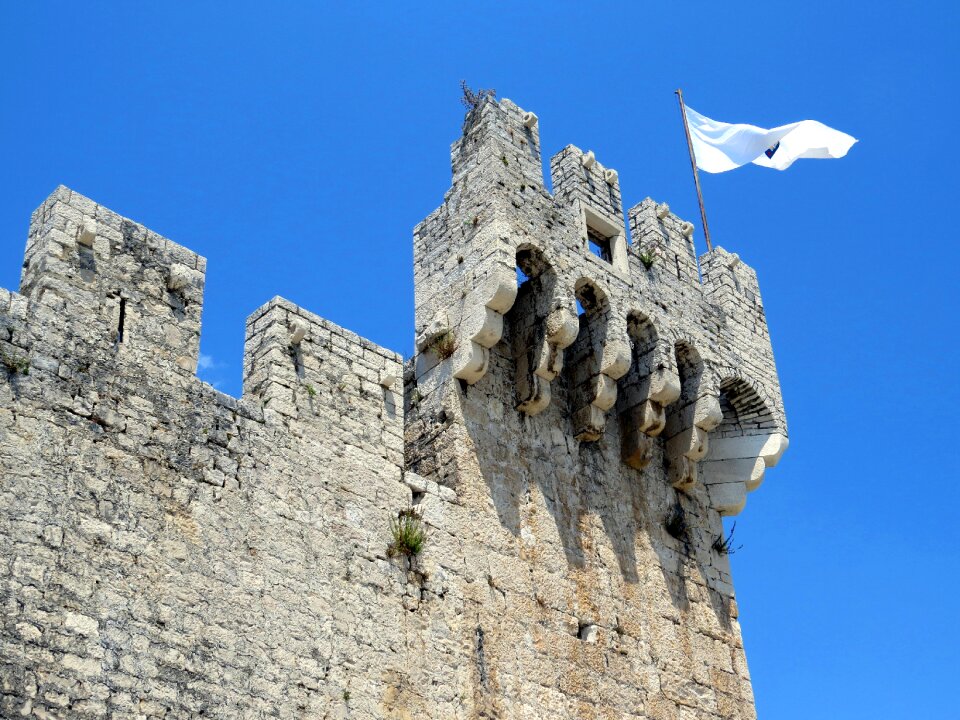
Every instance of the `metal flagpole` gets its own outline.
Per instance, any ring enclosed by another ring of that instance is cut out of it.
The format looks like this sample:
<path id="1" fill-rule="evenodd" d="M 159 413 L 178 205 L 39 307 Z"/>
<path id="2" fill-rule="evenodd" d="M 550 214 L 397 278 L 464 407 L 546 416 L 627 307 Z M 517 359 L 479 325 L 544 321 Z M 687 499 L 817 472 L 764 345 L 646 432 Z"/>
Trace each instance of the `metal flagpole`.
<path id="1" fill-rule="evenodd" d="M 704 205 L 696 161 L 689 128 L 685 111 L 685 107 L 681 88 L 675 91 L 676 96 L 677 95 L 684 127 L 697 194 L 706 242 L 708 252 L 712 250 L 712 245 Z"/>

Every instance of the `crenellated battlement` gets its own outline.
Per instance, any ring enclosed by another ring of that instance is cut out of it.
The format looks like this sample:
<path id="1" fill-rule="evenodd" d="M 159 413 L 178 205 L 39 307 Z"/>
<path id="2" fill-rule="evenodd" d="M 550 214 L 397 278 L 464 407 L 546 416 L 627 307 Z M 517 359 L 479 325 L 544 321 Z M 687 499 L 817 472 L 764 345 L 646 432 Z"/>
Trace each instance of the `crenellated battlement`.
<path id="1" fill-rule="evenodd" d="M 99 357 L 108 359 L 113 370 L 133 372 L 159 383 L 198 383 L 195 374 L 198 356 L 206 259 L 61 185 L 33 214 L 30 227 L 21 283 L 24 312 L 39 318 L 52 311 L 58 322 L 44 322 L 41 338 L 51 356 Z M 347 396 L 386 398 L 391 408 L 395 403 L 391 388 L 399 389 L 401 358 L 281 298 L 274 298 L 248 318 L 245 345 L 243 399 L 260 404 L 267 422 L 283 423 L 310 418 L 313 406 Z M 384 441 L 379 429 L 368 440 Z M 393 437 L 402 437 L 399 421 Z"/>
<path id="2" fill-rule="evenodd" d="M 492 353 L 509 357 L 515 392 L 500 401 L 530 417 L 549 407 L 559 377 L 565 385 L 566 431 L 579 442 L 595 442 L 604 435 L 611 415 L 619 419 L 622 461 L 640 471 L 651 461 L 655 442 L 664 442 L 672 485 L 687 491 L 699 482 L 708 486 L 717 508 L 724 514 L 740 512 L 747 490 L 758 486 L 759 467 L 741 482 L 709 472 L 733 442 L 726 437 L 712 454 L 709 440 L 719 426 L 741 428 L 741 435 L 764 436 L 764 467 L 775 463 L 786 444 L 786 427 L 778 383 L 755 275 L 738 257 L 718 248 L 702 256 L 703 284 L 693 249 L 693 226 L 648 197 L 627 212 L 633 243 L 627 244 L 618 173 L 600 164 L 593 154 L 568 145 L 551 159 L 552 195 L 541 182 L 538 119 L 509 101 L 487 101 L 467 115 L 464 136 L 454 144 L 454 181 L 443 205 L 415 229 L 416 301 L 418 380 L 430 391 L 436 365 L 449 363 L 451 376 L 474 386 L 489 372 Z M 742 406 L 759 407 L 762 423 L 738 424 L 734 416 Z M 448 361 L 430 351 L 437 337 L 456 347 Z"/>
<path id="3" fill-rule="evenodd" d="M 552 192 L 544 184 L 538 117 L 508 101 L 483 101 L 469 113 L 451 152 L 453 183 L 442 204 L 414 229 L 416 352 L 405 364 L 401 357 L 276 296 L 246 319 L 241 398 L 222 394 L 196 377 L 206 260 L 65 187 L 58 187 L 32 216 L 19 294 L 0 289 L 0 505 L 0 596 L 10 599 L 1 625 L 0 714 L 4 717 L 172 717 L 559 718 L 619 717 L 755 718 L 721 516 L 737 513 L 787 446 L 785 417 L 756 273 L 720 247 L 696 259 L 692 225 L 649 197 L 624 213 L 619 175 L 587 151 L 567 145 L 549 162 Z M 400 525 L 415 517 L 427 531 L 419 554 L 400 543 Z"/>
<path id="4" fill-rule="evenodd" d="M 57 312 L 62 322 L 46 329 L 53 334 L 69 333 L 73 342 L 81 341 L 93 349 L 111 348 L 115 359 L 136 362 L 149 358 L 150 362 L 141 363 L 145 371 L 194 375 L 199 353 L 200 323 L 206 259 L 60 185 L 32 215 L 20 287 L 23 297 Z"/>
<path id="5" fill-rule="evenodd" d="M 652 256 L 662 269 L 664 282 L 675 275 L 678 282 L 693 285 L 699 289 L 700 283 L 693 241 L 694 227 L 692 223 L 683 220 L 671 212 L 669 206 L 665 203 L 659 204 L 650 198 L 646 198 L 640 203 L 630 209 L 628 213 L 635 267 L 649 270 L 640 258 L 642 253 Z"/>

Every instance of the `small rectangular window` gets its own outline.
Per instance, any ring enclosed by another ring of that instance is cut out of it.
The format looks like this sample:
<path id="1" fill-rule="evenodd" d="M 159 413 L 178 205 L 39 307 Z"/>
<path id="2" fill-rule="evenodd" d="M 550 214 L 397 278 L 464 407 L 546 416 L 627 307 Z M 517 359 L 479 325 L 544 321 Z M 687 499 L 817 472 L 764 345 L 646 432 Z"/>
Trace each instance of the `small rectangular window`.
<path id="1" fill-rule="evenodd" d="M 611 242 L 611 238 L 606 237 L 588 225 L 587 232 L 589 245 L 591 252 L 601 259 L 609 263 L 612 262 Z"/>

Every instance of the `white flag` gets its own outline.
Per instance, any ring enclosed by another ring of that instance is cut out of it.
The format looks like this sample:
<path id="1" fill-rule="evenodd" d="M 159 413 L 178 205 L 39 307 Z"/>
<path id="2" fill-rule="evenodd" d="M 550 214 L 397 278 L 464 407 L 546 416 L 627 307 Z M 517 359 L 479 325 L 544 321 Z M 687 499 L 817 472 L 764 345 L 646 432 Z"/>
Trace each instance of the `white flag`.
<path id="1" fill-rule="evenodd" d="M 700 114 L 691 108 L 684 106 L 698 168 L 711 173 L 720 173 L 751 163 L 784 171 L 796 160 L 802 158 L 842 158 L 857 140 L 849 135 L 812 120 L 806 120 L 770 129 L 766 129 L 746 124 L 732 124 L 715 121 Z"/>

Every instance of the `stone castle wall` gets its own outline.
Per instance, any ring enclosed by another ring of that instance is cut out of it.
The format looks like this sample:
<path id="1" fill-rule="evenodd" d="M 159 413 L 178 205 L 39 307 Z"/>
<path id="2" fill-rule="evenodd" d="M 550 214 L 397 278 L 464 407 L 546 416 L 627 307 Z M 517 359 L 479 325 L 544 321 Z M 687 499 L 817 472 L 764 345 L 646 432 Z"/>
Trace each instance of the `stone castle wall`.
<path id="1" fill-rule="evenodd" d="M 410 362 L 277 297 L 247 319 L 242 398 L 228 397 L 195 378 L 205 259 L 63 187 L 57 189 L 32 217 L 20 294 L 0 291 L 0 602 L 0 716 L 46 718 L 752 718 L 754 711 L 727 557 L 714 547 L 723 515 L 738 512 L 787 445 L 784 415 L 755 273 L 721 248 L 700 258 L 701 284 L 689 225 L 649 199 L 627 212 L 628 242 L 617 175 L 571 145 L 551 160 L 552 194 L 543 183 L 537 119 L 507 101 L 486 101 L 470 113 L 453 151 L 453 185 L 442 206 L 414 230 L 417 352 Z M 424 516 L 427 546 L 418 557 L 390 557 L 390 521 L 410 506 Z"/>

